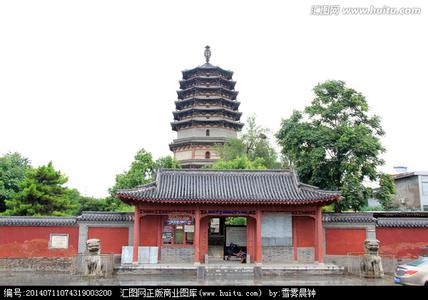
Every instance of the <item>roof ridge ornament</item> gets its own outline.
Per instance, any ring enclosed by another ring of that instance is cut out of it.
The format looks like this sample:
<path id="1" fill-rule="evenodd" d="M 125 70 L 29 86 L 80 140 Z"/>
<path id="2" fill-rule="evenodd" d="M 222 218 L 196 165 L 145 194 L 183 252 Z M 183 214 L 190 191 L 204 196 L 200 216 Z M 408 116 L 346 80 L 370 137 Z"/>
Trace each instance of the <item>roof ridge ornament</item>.
<path id="1" fill-rule="evenodd" d="M 209 63 L 209 60 L 211 56 L 211 53 L 210 46 L 206 45 L 208 46 L 205 46 L 204 57 L 205 55 L 206 63 Z"/>

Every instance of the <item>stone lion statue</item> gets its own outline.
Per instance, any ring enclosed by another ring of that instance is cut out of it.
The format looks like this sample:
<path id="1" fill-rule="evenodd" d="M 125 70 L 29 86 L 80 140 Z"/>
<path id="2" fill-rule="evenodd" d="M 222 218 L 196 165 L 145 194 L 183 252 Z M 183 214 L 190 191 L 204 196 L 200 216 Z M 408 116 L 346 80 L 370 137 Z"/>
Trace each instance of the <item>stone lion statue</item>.
<path id="1" fill-rule="evenodd" d="M 360 266 L 361 272 L 364 277 L 369 278 L 382 278 L 384 275 L 381 259 L 379 255 L 379 241 L 375 239 L 366 239 L 364 243 L 365 253 L 362 259 Z"/>
<path id="2" fill-rule="evenodd" d="M 85 275 L 90 276 L 102 276 L 103 274 L 103 269 L 102 262 L 100 254 L 101 244 L 99 239 L 89 239 L 86 243 L 86 248 L 87 252 L 85 258 L 85 263 L 86 261 L 85 268 Z"/>

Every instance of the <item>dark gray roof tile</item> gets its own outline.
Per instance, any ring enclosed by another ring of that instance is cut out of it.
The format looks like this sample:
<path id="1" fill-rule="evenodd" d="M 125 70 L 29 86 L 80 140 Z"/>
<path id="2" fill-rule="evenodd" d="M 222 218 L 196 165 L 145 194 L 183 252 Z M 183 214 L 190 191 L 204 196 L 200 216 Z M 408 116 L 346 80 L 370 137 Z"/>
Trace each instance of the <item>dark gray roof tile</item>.
<path id="1" fill-rule="evenodd" d="M 372 213 L 360 212 L 353 212 L 351 213 L 323 213 L 323 222 L 334 223 L 338 222 L 339 223 L 375 223 L 376 219 L 374 218 Z"/>
<path id="2" fill-rule="evenodd" d="M 89 222 L 95 221 L 102 222 L 129 222 L 133 220 L 133 213 L 121 212 L 105 212 L 89 211 L 85 211 L 78 217 L 78 221 Z"/>
<path id="3" fill-rule="evenodd" d="M 220 170 L 198 169 L 164 169 L 158 171 L 156 182 L 132 189 L 125 189 L 117 191 L 117 196 L 127 202 L 139 201 L 164 202 L 217 202 L 226 203 L 230 202 L 237 203 L 282 203 L 292 205 L 298 205 L 317 202 L 331 202 L 340 198 L 340 192 L 323 191 L 309 186 L 299 184 L 293 172 L 286 170 Z"/>
<path id="4" fill-rule="evenodd" d="M 73 226 L 77 224 L 77 217 L 58 217 L 42 216 L 38 217 L 30 216 L 0 216 L 0 226 Z"/>
<path id="5" fill-rule="evenodd" d="M 378 218 L 377 221 L 377 227 L 398 227 L 402 228 L 404 227 L 409 228 L 413 228 L 428 227 L 428 218 L 410 218 L 406 217 L 408 218 Z"/>

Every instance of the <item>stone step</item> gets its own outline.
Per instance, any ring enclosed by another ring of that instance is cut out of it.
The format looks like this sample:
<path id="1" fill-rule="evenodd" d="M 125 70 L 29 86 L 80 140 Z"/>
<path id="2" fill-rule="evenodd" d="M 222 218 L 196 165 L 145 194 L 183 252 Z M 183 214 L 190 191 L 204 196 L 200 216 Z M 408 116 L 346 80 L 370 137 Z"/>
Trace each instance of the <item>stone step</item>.
<path id="1" fill-rule="evenodd" d="M 206 258 L 206 262 L 210 263 L 208 264 L 217 263 L 222 263 L 226 264 L 231 263 L 233 264 L 240 263 L 240 258 L 235 256 L 232 256 L 228 259 L 222 257 L 216 256 L 209 256 L 207 257 Z"/>
<path id="2" fill-rule="evenodd" d="M 254 267 L 250 266 L 244 266 L 240 264 L 241 265 L 229 265 L 209 266 L 209 265 L 205 267 L 205 271 L 206 277 L 211 278 L 220 277 L 224 278 L 231 277 L 231 278 L 254 277 Z"/>
<path id="3" fill-rule="evenodd" d="M 331 264 L 264 264 L 259 266 L 252 264 L 242 264 L 238 262 L 221 262 L 219 263 L 194 265 L 196 264 L 144 264 L 136 266 L 131 264 L 115 267 L 114 271 L 118 274 L 143 275 L 159 275 L 164 276 L 168 275 L 185 276 L 201 278 L 221 279 L 232 280 L 239 278 L 253 278 L 277 276 L 290 276 L 290 274 L 338 275 L 344 275 L 344 267 Z"/>

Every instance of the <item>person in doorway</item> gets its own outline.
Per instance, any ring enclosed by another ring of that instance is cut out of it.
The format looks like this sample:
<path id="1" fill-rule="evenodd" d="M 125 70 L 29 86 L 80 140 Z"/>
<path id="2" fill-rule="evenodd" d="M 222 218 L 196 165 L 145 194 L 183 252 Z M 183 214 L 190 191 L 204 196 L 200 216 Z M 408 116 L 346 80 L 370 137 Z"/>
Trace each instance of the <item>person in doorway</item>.
<path id="1" fill-rule="evenodd" d="M 231 242 L 228 248 L 228 261 L 230 257 L 231 256 L 236 256 L 240 258 L 241 263 L 246 263 L 246 253 L 243 251 L 241 249 L 238 245 Z"/>

